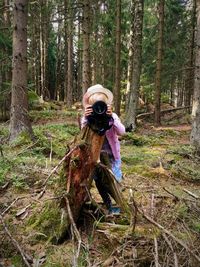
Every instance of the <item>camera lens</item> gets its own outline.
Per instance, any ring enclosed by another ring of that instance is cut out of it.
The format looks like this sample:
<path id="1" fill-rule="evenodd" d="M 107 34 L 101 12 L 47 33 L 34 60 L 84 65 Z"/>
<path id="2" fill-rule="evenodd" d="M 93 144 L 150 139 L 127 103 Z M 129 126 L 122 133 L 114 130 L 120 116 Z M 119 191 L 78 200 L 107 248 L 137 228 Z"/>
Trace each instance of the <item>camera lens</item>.
<path id="1" fill-rule="evenodd" d="M 94 114 L 99 115 L 101 115 L 106 114 L 107 108 L 107 104 L 105 102 L 101 101 L 98 101 L 94 103 L 92 107 Z"/>

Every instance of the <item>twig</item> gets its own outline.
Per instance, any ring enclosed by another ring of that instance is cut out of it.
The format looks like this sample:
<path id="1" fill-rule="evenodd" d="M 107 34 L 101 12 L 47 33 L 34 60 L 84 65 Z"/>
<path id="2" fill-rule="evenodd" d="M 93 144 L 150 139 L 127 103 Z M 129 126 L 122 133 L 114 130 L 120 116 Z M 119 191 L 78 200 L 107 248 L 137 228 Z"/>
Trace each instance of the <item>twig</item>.
<path id="1" fill-rule="evenodd" d="M 44 194 L 46 190 L 47 184 L 47 183 L 50 178 L 57 170 L 60 166 L 72 153 L 77 147 L 76 145 L 75 147 L 68 152 L 60 161 L 54 168 L 45 180 L 42 185 L 43 187 L 43 188 L 39 195 L 38 199 L 40 199 Z"/>
<path id="2" fill-rule="evenodd" d="M 200 257 L 195 254 L 184 242 L 183 244 L 183 241 L 174 236 L 170 231 L 166 229 L 161 225 L 157 222 L 155 221 L 147 215 L 145 214 L 143 210 L 141 210 L 137 207 L 138 212 L 147 220 L 154 225 L 164 232 L 164 233 L 168 235 L 173 239 L 180 245 L 188 251 L 200 264 Z"/>
<path id="3" fill-rule="evenodd" d="M 49 179 L 52 175 L 55 171 L 56 173 L 56 171 L 60 166 L 72 153 L 77 147 L 76 145 L 75 147 L 68 152 L 60 161 L 54 168 L 45 180 L 42 185 L 43 186 L 45 186 Z"/>
<path id="4" fill-rule="evenodd" d="M 175 195 L 170 191 L 166 188 L 164 186 L 163 188 L 166 192 L 174 197 L 176 201 L 179 201 L 181 199 L 179 197 Z"/>
<path id="5" fill-rule="evenodd" d="M 190 191 L 184 188 L 183 191 L 190 195 L 191 196 L 196 199 L 200 199 L 198 198 L 200 197 Z"/>
<path id="6" fill-rule="evenodd" d="M 178 197 L 178 196 L 174 194 L 166 188 L 164 186 L 163 188 L 164 190 L 175 198 L 176 201 L 182 201 L 187 202 L 185 201 L 195 202 L 195 200 L 188 198 Z"/>
<path id="7" fill-rule="evenodd" d="M 135 202 L 132 189 L 129 190 L 130 196 L 130 200 L 132 207 L 131 212 L 132 210 L 132 216 L 131 225 L 133 230 L 131 231 L 134 233 L 137 221 L 137 206 Z"/>
<path id="8" fill-rule="evenodd" d="M 178 267 L 178 260 L 176 252 L 174 250 L 172 245 L 170 241 L 165 233 L 162 233 L 162 235 L 168 245 L 173 253 L 174 257 L 174 267 Z"/>
<path id="9" fill-rule="evenodd" d="M 21 154 L 27 150 L 32 147 L 40 141 L 38 139 L 37 141 L 30 145 L 25 148 L 16 154 L 15 157 L 19 156 Z"/>
<path id="10" fill-rule="evenodd" d="M 0 215 L 0 219 L 4 228 L 5 231 L 9 237 L 11 241 L 15 247 L 19 252 L 21 255 L 24 262 L 26 266 L 31 267 L 31 266 L 28 261 L 27 258 L 27 257 L 17 241 L 13 238 L 5 223 L 1 214 Z"/>
<path id="11" fill-rule="evenodd" d="M 25 196 L 23 197 L 18 197 L 5 209 L 1 214 L 1 216 L 4 216 L 5 213 L 8 212 L 9 209 L 20 199 L 27 198 Z"/>
<path id="12" fill-rule="evenodd" d="M 154 215 L 154 196 L 155 196 L 152 192 L 151 199 L 151 203 L 150 210 L 150 214 L 153 219 Z"/>
<path id="13" fill-rule="evenodd" d="M 158 238 L 154 237 L 154 242 L 155 252 L 154 256 L 155 260 L 155 267 L 160 267 L 160 265 L 158 259 L 158 246 L 157 239 Z"/>
<path id="14" fill-rule="evenodd" d="M 80 252 L 81 243 L 82 243 L 80 234 L 76 226 L 72 213 L 70 206 L 69 201 L 67 197 L 68 196 L 64 196 L 65 202 L 66 202 L 67 210 L 71 225 L 73 229 L 73 231 L 78 242 L 78 247 L 76 255 L 76 259 L 78 259 Z"/>

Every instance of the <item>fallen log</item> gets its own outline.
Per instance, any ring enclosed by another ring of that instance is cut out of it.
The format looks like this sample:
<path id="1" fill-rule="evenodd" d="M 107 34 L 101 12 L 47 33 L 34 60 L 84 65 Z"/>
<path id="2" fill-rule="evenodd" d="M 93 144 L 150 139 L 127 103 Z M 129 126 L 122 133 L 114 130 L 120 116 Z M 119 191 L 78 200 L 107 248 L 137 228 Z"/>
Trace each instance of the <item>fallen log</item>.
<path id="1" fill-rule="evenodd" d="M 184 107 L 180 107 L 169 109 L 162 110 L 160 111 L 162 116 L 163 115 L 166 113 L 173 112 L 180 110 L 189 109 L 192 107 L 190 106 L 186 106 Z M 156 113 L 152 112 L 145 112 L 147 113 L 142 113 L 137 115 L 136 118 L 137 119 L 141 119 L 146 117 L 150 117 L 154 115 Z"/>

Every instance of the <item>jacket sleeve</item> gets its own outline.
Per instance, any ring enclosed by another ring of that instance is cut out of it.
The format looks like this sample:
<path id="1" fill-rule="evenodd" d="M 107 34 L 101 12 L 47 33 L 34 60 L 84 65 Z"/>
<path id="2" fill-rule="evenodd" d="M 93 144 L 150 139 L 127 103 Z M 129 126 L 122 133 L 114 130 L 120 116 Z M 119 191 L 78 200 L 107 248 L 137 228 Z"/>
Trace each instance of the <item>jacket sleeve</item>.
<path id="1" fill-rule="evenodd" d="M 84 115 L 81 119 L 81 129 L 87 125 L 87 121 L 88 122 L 86 117 Z"/>
<path id="2" fill-rule="evenodd" d="M 121 122 L 121 121 L 115 112 L 114 114 L 113 112 L 112 116 L 114 120 L 114 122 L 113 126 L 118 136 L 119 135 L 124 135 L 125 133 L 125 127 Z"/>

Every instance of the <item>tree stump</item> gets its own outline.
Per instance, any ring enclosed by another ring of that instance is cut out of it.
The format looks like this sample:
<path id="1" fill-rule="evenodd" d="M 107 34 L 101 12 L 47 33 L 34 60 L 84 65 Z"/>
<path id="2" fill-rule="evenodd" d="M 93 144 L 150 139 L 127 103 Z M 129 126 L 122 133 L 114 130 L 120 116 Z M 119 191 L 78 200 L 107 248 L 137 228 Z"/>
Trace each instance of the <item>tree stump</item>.
<path id="1" fill-rule="evenodd" d="M 111 196 L 115 199 L 116 203 L 120 206 L 122 210 L 129 212 L 129 208 L 122 196 L 118 182 L 115 180 L 114 176 L 110 170 L 100 162 L 100 153 L 104 140 L 104 136 L 100 136 L 93 131 L 89 127 L 85 127 L 74 141 L 68 153 L 63 165 L 59 180 L 55 187 L 56 200 L 50 200 L 49 202 L 45 202 L 43 206 L 42 212 L 33 215 L 30 219 L 29 227 L 43 234 L 46 239 L 55 243 L 61 242 L 68 231 L 70 225 L 74 226 L 79 217 L 81 209 L 89 196 L 88 193 L 91 187 L 92 181 L 92 173 L 95 167 L 102 168 L 103 173 L 106 180 L 105 181 L 109 187 Z"/>

